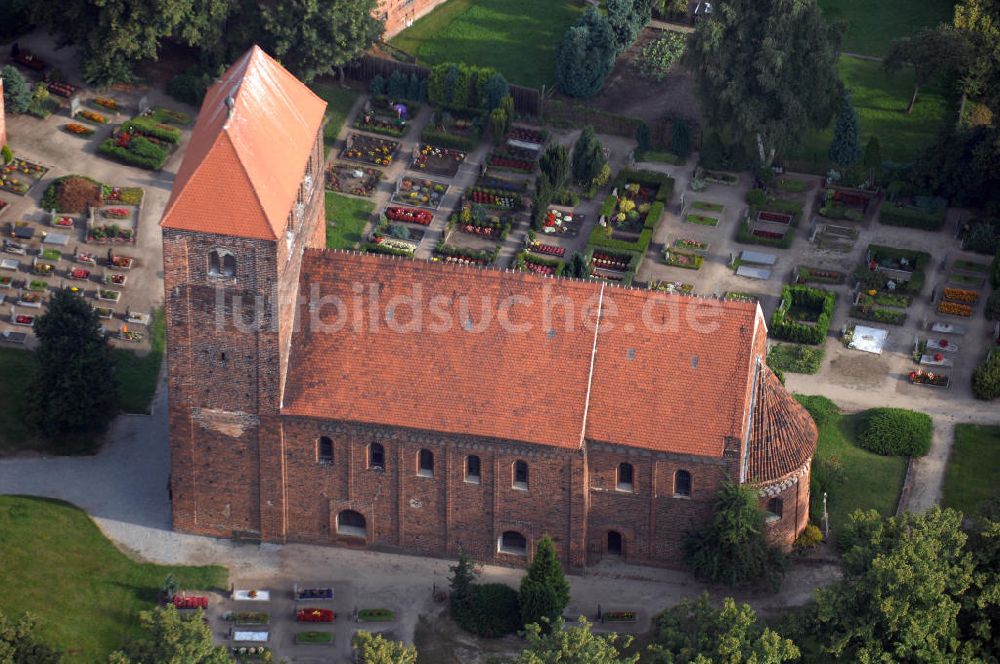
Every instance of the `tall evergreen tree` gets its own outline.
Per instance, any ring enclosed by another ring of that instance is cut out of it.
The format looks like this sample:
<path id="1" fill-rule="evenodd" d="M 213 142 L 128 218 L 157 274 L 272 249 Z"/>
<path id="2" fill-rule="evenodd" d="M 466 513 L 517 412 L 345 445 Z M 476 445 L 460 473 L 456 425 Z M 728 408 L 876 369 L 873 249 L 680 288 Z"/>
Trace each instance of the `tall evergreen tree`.
<path id="1" fill-rule="evenodd" d="M 589 185 L 593 178 L 597 176 L 607 161 L 603 151 L 603 147 L 591 125 L 586 125 L 583 129 L 574 146 L 571 160 L 572 174 L 577 183 L 584 186 Z"/>
<path id="2" fill-rule="evenodd" d="M 851 102 L 850 94 L 844 94 L 841 109 L 838 115 L 828 155 L 831 161 L 842 168 L 848 168 L 857 164 L 861 157 L 860 130 L 860 123 L 858 115 Z"/>
<path id="3" fill-rule="evenodd" d="M 613 67 L 616 53 L 614 33 L 606 17 L 594 7 L 589 7 L 582 17 L 568 30 L 556 50 L 556 85 L 566 94 L 576 97 L 590 97 L 597 93 L 602 86 L 605 78 Z"/>
<path id="4" fill-rule="evenodd" d="M 520 593 L 521 616 L 524 624 L 535 623 L 543 624 L 543 619 L 548 619 L 547 625 L 554 624 L 570 601 L 570 589 L 553 543 L 547 535 L 538 541 L 534 558 L 529 568 L 526 576 L 522 578 Z"/>
<path id="5" fill-rule="evenodd" d="M 39 344 L 35 352 L 38 366 L 27 389 L 26 409 L 29 422 L 49 439 L 64 438 L 69 441 L 78 435 L 82 438 L 105 430 L 118 411 L 118 382 L 110 349 L 100 329 L 100 323 L 95 312 L 83 298 L 66 289 L 53 291 L 48 310 L 34 321 L 34 328 Z"/>
<path id="6" fill-rule="evenodd" d="M 814 0 L 721 0 L 708 17 L 700 22 L 688 46 L 687 57 L 694 71 L 707 124 L 720 132 L 726 142 L 751 148 L 762 166 L 769 166 L 786 147 L 793 145 L 806 130 L 827 127 L 841 92 L 841 84 L 835 67 L 841 32 L 827 23 Z"/>
<path id="7" fill-rule="evenodd" d="M 553 144 L 548 146 L 539 159 L 540 172 L 547 178 L 551 189 L 556 192 L 560 191 L 565 187 L 569 174 L 570 165 L 568 151 L 563 145 Z"/>
<path id="8" fill-rule="evenodd" d="M 471 559 L 460 546 L 458 553 L 458 559 L 456 565 L 448 567 L 452 574 L 449 580 L 450 594 L 449 592 L 450 611 L 453 618 L 457 618 L 464 608 L 470 594 L 474 579 Z"/>
<path id="9" fill-rule="evenodd" d="M 305 82 L 310 82 L 318 76 L 338 68 L 342 79 L 344 65 L 359 55 L 382 36 L 385 24 L 375 18 L 376 0 L 284 0 L 280 2 L 262 5 L 263 25 L 273 55 Z"/>
<path id="10" fill-rule="evenodd" d="M 32 92 L 25 78 L 17 68 L 12 65 L 6 65 L 0 72 L 0 76 L 3 80 L 4 87 L 3 94 L 6 112 L 17 113 L 26 113 L 32 102 Z"/>
<path id="11" fill-rule="evenodd" d="M 640 31 L 650 21 L 652 8 L 649 3 L 644 0 L 607 0 L 606 6 L 608 20 L 614 35 L 616 52 L 621 53 L 630 47 L 636 40 Z"/>

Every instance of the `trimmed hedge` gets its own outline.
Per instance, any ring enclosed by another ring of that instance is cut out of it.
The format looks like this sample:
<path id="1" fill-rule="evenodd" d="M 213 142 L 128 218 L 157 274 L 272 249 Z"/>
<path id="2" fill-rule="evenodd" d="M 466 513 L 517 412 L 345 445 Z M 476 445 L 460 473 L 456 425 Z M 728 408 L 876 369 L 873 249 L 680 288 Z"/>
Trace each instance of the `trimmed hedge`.
<path id="1" fill-rule="evenodd" d="M 155 138 L 174 144 L 178 143 L 181 137 L 181 132 L 179 129 L 158 123 L 149 117 L 137 116 L 126 122 L 122 125 L 121 130 L 126 131 L 133 129 L 139 132 L 147 134 Z"/>
<path id="2" fill-rule="evenodd" d="M 913 207 L 899 207 L 887 202 L 882 205 L 879 211 L 879 222 L 886 225 L 907 227 L 933 231 L 941 230 L 945 220 L 945 209 L 935 212 L 929 212 Z"/>
<path id="3" fill-rule="evenodd" d="M 135 136 L 130 140 L 129 148 L 124 148 L 117 145 L 114 138 L 109 138 L 102 142 L 99 148 L 99 152 L 125 164 L 132 165 L 151 170 L 158 170 L 163 166 L 168 156 L 167 152 L 150 141 L 140 136 Z"/>
<path id="4" fill-rule="evenodd" d="M 631 285 L 640 264 L 644 258 L 644 254 L 636 252 L 613 249 L 606 247 L 598 247 L 587 245 L 584 255 L 587 265 L 592 267 L 592 261 L 593 253 L 597 250 L 608 255 L 619 258 L 626 258 L 629 260 L 628 269 L 624 274 L 623 279 L 619 282 L 611 282 L 626 285 Z"/>
<path id="5" fill-rule="evenodd" d="M 896 408 L 874 408 L 863 413 L 860 420 L 857 439 L 860 447 L 877 454 L 885 456 L 924 456 L 929 452 L 931 444 L 932 421 L 929 415 L 909 410 Z"/>
<path id="6" fill-rule="evenodd" d="M 521 621 L 518 592 L 508 586 L 498 583 L 474 584 L 469 587 L 468 597 L 455 608 L 455 620 L 465 630 L 485 638 L 498 638 L 515 632 L 524 626 Z"/>
<path id="7" fill-rule="evenodd" d="M 478 146 L 479 138 L 457 136 L 443 132 L 439 132 L 428 126 L 421 133 L 421 141 L 434 146 L 443 148 L 460 150 L 466 152 L 473 152 Z"/>
<path id="8" fill-rule="evenodd" d="M 833 401 L 826 397 L 817 395 L 811 395 L 793 394 L 794 398 L 807 410 L 817 425 L 820 426 L 830 421 L 833 416 L 839 414 L 840 410 L 838 406 Z"/>
<path id="9" fill-rule="evenodd" d="M 783 287 L 781 303 L 772 316 L 770 330 L 771 337 L 788 341 L 816 345 L 822 343 L 825 339 L 836 304 L 837 293 L 818 288 L 797 285 Z M 813 326 L 795 321 L 786 315 L 789 309 L 795 306 L 806 307 L 820 311 L 817 321 Z"/>
<path id="10" fill-rule="evenodd" d="M 651 242 L 653 230 L 648 228 L 642 230 L 638 239 L 634 241 L 620 240 L 608 237 L 606 233 L 605 228 L 598 225 L 592 231 L 587 245 L 592 246 L 623 251 L 643 253 L 647 250 Z"/>

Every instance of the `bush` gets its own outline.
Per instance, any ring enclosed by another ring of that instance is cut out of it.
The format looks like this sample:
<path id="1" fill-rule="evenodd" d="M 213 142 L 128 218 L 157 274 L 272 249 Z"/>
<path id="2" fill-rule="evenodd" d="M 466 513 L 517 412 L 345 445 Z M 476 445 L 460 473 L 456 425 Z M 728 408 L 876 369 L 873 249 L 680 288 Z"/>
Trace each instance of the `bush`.
<path id="1" fill-rule="evenodd" d="M 983 400 L 993 400 L 1000 396 L 1000 353 L 991 352 L 985 361 L 972 373 L 972 388 L 975 398 Z"/>
<path id="2" fill-rule="evenodd" d="M 766 192 L 761 189 L 752 189 L 747 192 L 746 201 L 753 206 L 762 206 L 766 204 L 768 199 Z"/>
<path id="3" fill-rule="evenodd" d="M 881 224 L 936 231 L 941 229 L 944 223 L 945 215 L 944 209 L 936 211 L 928 211 L 908 206 L 897 207 L 889 203 L 883 203 L 879 211 L 879 220 Z"/>
<path id="4" fill-rule="evenodd" d="M 1000 320 L 1000 290 L 995 290 L 988 298 L 986 302 L 985 315 L 987 319 L 993 321 Z"/>
<path id="5" fill-rule="evenodd" d="M 13 159 L 13 153 L 9 145 L 4 144 L 0 150 L 0 157 L 2 157 L 2 163 L 6 164 L 10 163 Z"/>
<path id="6" fill-rule="evenodd" d="M 969 224 L 962 238 L 962 246 L 963 250 L 990 255 L 994 254 L 1000 244 L 1000 220 L 972 220 Z"/>
<path id="7" fill-rule="evenodd" d="M 93 179 L 78 175 L 68 175 L 59 178 L 50 184 L 43 195 L 40 204 L 43 210 L 54 210 L 60 213 L 80 214 L 86 211 L 88 207 L 100 205 L 102 200 L 102 184 Z"/>
<path id="8" fill-rule="evenodd" d="M 455 620 L 465 630 L 484 638 L 496 638 L 516 632 L 523 626 L 520 617 L 520 609 L 518 592 L 508 586 L 499 583 L 475 584 L 470 587 L 467 600 L 455 608 Z"/>
<path id="9" fill-rule="evenodd" d="M 635 135 L 639 151 L 645 152 L 651 148 L 651 136 L 650 129 L 647 123 L 643 122 L 640 122 L 636 129 Z"/>
<path id="10" fill-rule="evenodd" d="M 767 361 L 772 370 L 777 370 L 795 373 L 814 374 L 820 370 L 825 354 L 825 349 L 816 347 L 788 344 L 775 344 L 768 352 Z"/>
<path id="11" fill-rule="evenodd" d="M 926 414 L 899 408 L 875 408 L 863 413 L 859 427 L 858 436 L 859 446 L 874 453 L 886 456 L 924 456 L 929 452 L 931 443 L 932 419 Z"/>
<path id="12" fill-rule="evenodd" d="M 638 62 L 638 70 L 643 77 L 657 81 L 662 81 L 676 62 L 683 56 L 687 42 L 687 35 L 682 33 L 670 31 L 665 33 L 663 37 L 650 41 L 642 48 Z"/>
<path id="13" fill-rule="evenodd" d="M 784 286 L 782 293 L 782 299 L 771 320 L 770 336 L 787 341 L 817 345 L 824 342 L 836 304 L 836 292 L 805 286 Z M 817 312 L 817 321 L 813 324 L 807 324 L 796 321 L 788 313 L 794 308 L 809 309 Z"/>
<path id="14" fill-rule="evenodd" d="M 201 105 L 205 95 L 214 78 L 206 72 L 196 68 L 192 68 L 185 71 L 171 79 L 166 88 L 167 93 L 178 101 L 197 107 Z"/>
<path id="15" fill-rule="evenodd" d="M 114 138 L 106 139 L 99 147 L 100 153 L 127 164 L 153 170 L 160 169 L 168 156 L 165 150 L 148 140 L 140 136 L 135 136 L 130 140 L 128 149 L 117 145 Z"/>
<path id="16" fill-rule="evenodd" d="M 23 113 L 27 112 L 33 101 L 31 89 L 26 79 L 17 68 L 12 65 L 6 65 L 0 72 L 0 76 L 3 80 L 4 86 L 3 95 L 6 112 L 17 113 Z"/>
<path id="17" fill-rule="evenodd" d="M 811 415 L 817 426 L 821 426 L 830 421 L 833 416 L 839 414 L 840 410 L 838 406 L 831 400 L 827 397 L 815 395 L 807 395 L 795 394 L 795 398 Z"/>
<path id="18" fill-rule="evenodd" d="M 796 550 L 803 550 L 815 547 L 823 541 L 823 535 L 819 528 L 815 525 L 809 524 L 799 537 L 795 541 L 793 545 Z"/>
<path id="19" fill-rule="evenodd" d="M 672 125 L 671 150 L 674 154 L 682 160 L 686 160 L 691 151 L 691 142 L 690 129 L 686 120 L 679 118 L 674 120 Z"/>
<path id="20" fill-rule="evenodd" d="M 466 152 L 472 152 L 478 147 L 478 136 L 464 137 L 434 130 L 430 124 L 421 132 L 421 139 L 424 143 L 443 148 L 454 149 Z"/>
<path id="21" fill-rule="evenodd" d="M 375 75 L 369 82 L 369 93 L 373 96 L 382 96 L 386 94 L 387 84 L 386 79 L 380 75 Z"/>

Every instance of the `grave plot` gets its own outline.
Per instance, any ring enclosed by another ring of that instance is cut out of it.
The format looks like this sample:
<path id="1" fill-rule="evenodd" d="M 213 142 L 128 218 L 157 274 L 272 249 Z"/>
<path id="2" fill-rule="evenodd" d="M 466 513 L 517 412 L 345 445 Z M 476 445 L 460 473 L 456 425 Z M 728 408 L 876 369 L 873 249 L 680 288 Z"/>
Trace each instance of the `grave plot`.
<path id="1" fill-rule="evenodd" d="M 652 282 L 649 286 L 650 290 L 674 294 L 690 295 L 694 293 L 694 285 L 692 284 L 679 281 L 671 281 L 660 280 Z"/>
<path id="2" fill-rule="evenodd" d="M 482 204 L 465 201 L 458 210 L 449 217 L 448 229 L 496 241 L 504 241 L 512 228 L 512 215 L 495 209 L 491 210 Z"/>
<path id="3" fill-rule="evenodd" d="M 620 251 L 603 248 L 594 248 L 589 252 L 589 261 L 591 276 L 600 279 L 630 285 L 643 258 L 642 254 L 634 252 Z"/>
<path id="4" fill-rule="evenodd" d="M 812 241 L 816 243 L 819 248 L 840 253 L 848 253 L 853 249 L 855 241 L 859 238 L 859 229 L 831 224 L 819 224 L 813 234 Z"/>
<path id="5" fill-rule="evenodd" d="M 876 328 L 850 322 L 846 327 L 841 340 L 849 349 L 881 355 L 888 338 L 888 331 L 880 328 Z"/>
<path id="6" fill-rule="evenodd" d="M 772 270 L 777 261 L 776 255 L 757 251 L 743 250 L 738 257 L 730 253 L 730 265 L 735 271 L 736 275 L 752 279 L 765 280 L 770 279 Z"/>
<path id="7" fill-rule="evenodd" d="M 536 255 L 557 258 L 564 258 L 566 253 L 566 248 L 558 245 L 551 244 L 545 241 L 549 238 L 544 236 L 541 240 L 537 239 L 537 234 L 533 231 L 529 231 L 526 237 L 526 250 Z"/>
<path id="8" fill-rule="evenodd" d="M 455 149 L 470 152 L 477 148 L 481 133 L 481 116 L 477 114 L 449 111 L 436 110 L 431 120 L 421 133 L 421 141 L 429 145 Z"/>
<path id="9" fill-rule="evenodd" d="M 519 193 L 499 188 L 492 188 L 477 184 L 469 188 L 464 192 L 463 199 L 465 204 L 481 206 L 487 209 L 510 213 L 520 210 L 523 204 L 523 199 Z"/>
<path id="10" fill-rule="evenodd" d="M 962 260 L 960 259 L 953 262 L 948 272 L 947 280 L 948 285 L 960 288 L 979 289 L 984 287 L 990 267 L 989 263 L 982 263 L 974 261 Z"/>
<path id="11" fill-rule="evenodd" d="M 710 227 L 715 227 L 720 223 L 721 216 L 726 207 L 722 204 L 699 200 L 691 201 L 681 217 L 685 222 Z"/>
<path id="12" fill-rule="evenodd" d="M 942 297 L 936 308 L 937 313 L 942 315 L 963 318 L 972 318 L 974 307 L 979 301 L 979 295 L 976 291 L 967 289 L 951 288 L 945 287 L 942 292 Z"/>
<path id="13" fill-rule="evenodd" d="M 918 365 L 932 367 L 932 371 L 936 369 L 953 367 L 953 356 L 959 352 L 959 345 L 946 337 L 938 338 L 915 339 L 913 354 L 913 359 Z"/>
<path id="14" fill-rule="evenodd" d="M 565 263 L 559 259 L 542 257 L 525 251 L 521 251 L 516 254 L 514 259 L 513 268 L 520 271 L 527 272 L 549 276 L 560 276 L 565 268 Z"/>
<path id="15" fill-rule="evenodd" d="M 361 134 L 351 134 L 347 140 L 347 144 L 340 156 L 343 159 L 365 163 L 377 166 L 388 166 L 392 164 L 399 147 L 398 141 L 374 137 Z"/>
<path id="16" fill-rule="evenodd" d="M 578 236 L 585 220 L 585 215 L 574 212 L 571 208 L 550 205 L 542 221 L 540 232 L 545 236 L 573 238 Z"/>
<path id="17" fill-rule="evenodd" d="M 391 198 L 391 202 L 395 204 L 426 208 L 433 210 L 438 209 L 447 193 L 449 184 L 429 179 L 404 176 L 397 183 L 396 188 Z"/>
<path id="18" fill-rule="evenodd" d="M 816 345 L 824 342 L 836 305 L 836 293 L 818 288 L 803 286 L 785 286 L 782 291 L 782 299 L 771 319 L 769 335 L 775 339 Z"/>
<path id="19" fill-rule="evenodd" d="M 111 206 L 91 207 L 86 220 L 86 242 L 92 244 L 135 244 L 138 222 L 138 208 L 125 205 L 109 205 Z"/>
<path id="20" fill-rule="evenodd" d="M 947 199 L 931 196 L 905 196 L 899 195 L 890 200 L 885 200 L 879 209 L 879 220 L 880 224 L 915 228 L 932 231 L 940 230 L 944 225 L 947 203 Z"/>
<path id="21" fill-rule="evenodd" d="M 832 220 L 842 220 L 858 222 L 863 221 L 868 213 L 879 202 L 879 196 L 875 193 L 857 189 L 831 187 L 820 191 L 816 199 L 814 206 L 820 216 Z"/>
<path id="22" fill-rule="evenodd" d="M 702 267 L 709 244 L 689 239 L 678 239 L 671 245 L 667 245 L 662 252 L 662 262 L 669 266 L 697 270 Z"/>
<path id="23" fill-rule="evenodd" d="M 456 175 L 461 165 L 467 157 L 467 153 L 459 150 L 432 146 L 428 144 L 420 144 L 415 151 L 410 168 L 416 171 L 449 178 Z"/>
<path id="24" fill-rule="evenodd" d="M 151 170 L 158 170 L 178 147 L 182 134 L 180 127 L 189 123 L 190 119 L 184 114 L 161 107 L 154 107 L 142 114 L 132 118 L 114 130 L 111 137 L 102 142 L 98 149 L 99 153 L 119 162 Z"/>
<path id="25" fill-rule="evenodd" d="M 544 129 L 522 126 L 513 126 L 504 137 L 503 144 L 509 149 L 520 150 L 532 155 L 532 160 L 537 160 L 548 138 L 548 132 Z"/>
<path id="26" fill-rule="evenodd" d="M 669 201 L 673 188 L 673 179 L 661 173 L 623 169 L 615 179 L 611 194 L 604 200 L 600 209 L 600 217 L 588 240 L 588 246 L 633 252 L 644 255 L 649 246 L 654 232 L 661 219 L 665 204 Z"/>
<path id="27" fill-rule="evenodd" d="M 325 177 L 325 186 L 327 190 L 369 198 L 373 195 L 379 184 L 385 176 L 381 169 L 334 162 L 327 167 Z"/>
<path id="28" fill-rule="evenodd" d="M 353 125 L 355 129 L 382 134 L 398 138 L 403 136 L 409 131 L 410 125 L 409 120 L 418 114 L 420 106 L 407 102 L 398 102 L 392 103 L 388 97 L 379 95 L 371 98 L 367 101 L 364 108 L 359 112 L 354 121 Z"/>
<path id="29" fill-rule="evenodd" d="M 870 245 L 865 256 L 865 262 L 854 274 L 859 289 L 850 313 L 851 317 L 892 325 L 903 325 L 906 319 L 906 310 L 921 291 L 925 277 L 924 269 L 929 262 L 931 256 L 924 252 L 912 251 L 877 245 Z"/>
<path id="30" fill-rule="evenodd" d="M 0 167 L 0 189 L 20 195 L 26 194 L 31 188 L 36 183 L 48 172 L 48 168 L 23 158 L 15 156 L 10 163 Z"/>
<path id="31" fill-rule="evenodd" d="M 436 245 L 431 260 L 473 266 L 489 266 L 494 264 L 500 252 L 500 246 L 481 239 L 476 243 L 476 238 L 459 234 L 450 234 L 448 239 L 440 241 Z"/>
<path id="32" fill-rule="evenodd" d="M 758 189 L 748 191 L 747 201 L 750 205 L 744 221 L 738 225 L 735 241 L 746 244 L 758 244 L 786 249 L 790 247 L 794 237 L 794 230 L 797 226 L 802 213 L 803 203 L 797 200 L 776 197 Z"/>
<path id="33" fill-rule="evenodd" d="M 369 252 L 412 257 L 419 245 L 425 234 L 423 230 L 401 223 L 390 222 L 387 216 L 383 216 L 379 223 L 370 235 L 369 244 L 364 248 Z"/>
<path id="34" fill-rule="evenodd" d="M 493 150 L 486 162 L 491 171 L 506 171 L 521 174 L 530 174 L 534 172 L 538 156 L 538 151 L 506 145 L 500 145 Z"/>
<path id="35" fill-rule="evenodd" d="M 846 279 L 846 275 L 842 272 L 835 270 L 826 269 L 804 266 L 800 266 L 795 269 L 796 281 L 797 284 L 817 283 L 834 285 L 838 285 L 844 283 Z"/>

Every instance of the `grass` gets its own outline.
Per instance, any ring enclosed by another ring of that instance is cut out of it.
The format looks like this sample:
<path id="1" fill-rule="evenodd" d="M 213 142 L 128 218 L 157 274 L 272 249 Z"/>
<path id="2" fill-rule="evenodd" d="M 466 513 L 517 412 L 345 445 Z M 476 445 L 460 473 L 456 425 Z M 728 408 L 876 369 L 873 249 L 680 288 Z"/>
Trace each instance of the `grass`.
<path id="1" fill-rule="evenodd" d="M 327 231 L 326 236 L 328 249 L 350 249 L 362 241 L 362 232 L 374 209 L 374 204 L 369 201 L 347 196 L 333 192 L 326 192 Z"/>
<path id="2" fill-rule="evenodd" d="M 171 567 L 135 562 L 119 551 L 100 531 L 84 512 L 66 503 L 37 497 L 0 496 L 0 559 L 3 563 L 4 591 L 0 595 L 0 610 L 9 616 L 29 611 L 39 616 L 42 623 L 37 632 L 41 640 L 64 652 L 63 663 L 70 664 L 105 661 L 109 653 L 131 638 L 139 636 L 138 611 L 153 608 L 165 575 L 173 573 L 181 589 L 225 588 L 228 572 L 222 567 Z"/>
<path id="3" fill-rule="evenodd" d="M 415 56 L 420 63 L 433 66 L 444 62 L 456 62 L 496 68 L 512 83 L 534 87 L 554 84 L 555 48 L 582 11 L 582 7 L 566 0 L 450 0 L 432 11 L 391 40 L 391 44 Z"/>
<path id="4" fill-rule="evenodd" d="M 719 222 L 718 218 L 704 215 L 694 214 L 687 214 L 684 221 L 695 224 L 706 226 L 715 227 Z"/>
<path id="5" fill-rule="evenodd" d="M 842 467 L 842 481 L 829 483 L 827 502 L 831 529 L 834 536 L 848 522 L 850 513 L 858 509 L 874 509 L 884 516 L 895 513 L 906 470 L 906 458 L 896 456 L 880 456 L 862 449 L 856 443 L 856 430 L 865 413 L 851 414 L 841 413 L 834 403 L 823 397 L 795 395 L 813 414 L 819 429 L 819 441 L 814 460 L 814 475 L 826 474 L 823 470 L 831 465 Z M 812 496 L 813 516 L 822 514 L 822 492 Z"/>
<path id="6" fill-rule="evenodd" d="M 776 184 L 777 188 L 783 191 L 793 193 L 800 193 L 805 191 L 809 188 L 810 184 L 805 181 L 788 178 L 778 178 Z"/>
<path id="7" fill-rule="evenodd" d="M 312 91 L 327 102 L 326 123 L 324 127 L 324 155 L 327 155 L 337 141 L 337 137 L 347 118 L 349 112 L 359 95 L 355 90 L 341 87 L 335 84 L 317 83 L 312 86 Z"/>
<path id="8" fill-rule="evenodd" d="M 34 356 L 29 352 L 21 349 L 0 347 L 0 454 L 6 454 L 30 445 L 31 436 L 22 416 L 24 401 L 24 394 L 28 379 L 34 370 Z"/>
<path id="9" fill-rule="evenodd" d="M 817 373 L 821 368 L 825 354 L 825 349 L 805 345 L 781 343 L 783 344 L 776 344 L 770 348 L 767 358 L 769 366 L 784 372 L 811 374 Z"/>
<path id="10" fill-rule="evenodd" d="M 714 212 L 721 212 L 726 208 L 723 204 L 707 202 L 705 201 L 694 201 L 690 204 L 692 208 Z"/>
<path id="11" fill-rule="evenodd" d="M 956 260 L 953 265 L 953 269 L 969 272 L 981 273 L 984 274 L 989 272 L 990 266 L 989 264 L 980 263 L 966 260 Z"/>
<path id="12" fill-rule="evenodd" d="M 1000 456 L 996 453 L 1000 445 L 1000 426 L 988 426 L 968 424 L 957 424 L 955 428 L 955 437 L 945 474 L 942 492 L 942 506 L 955 508 L 969 514 L 973 512 L 980 503 L 994 496 L 1000 488 Z"/>
<path id="13" fill-rule="evenodd" d="M 843 51 L 884 57 L 892 39 L 911 35 L 924 27 L 932 27 L 942 22 L 951 22 L 954 0 L 886 0 L 874 3 L 867 0 L 819 0 L 819 4 L 828 19 L 847 21 L 848 27 L 842 46 Z"/>
<path id="14" fill-rule="evenodd" d="M 680 165 L 685 163 L 685 159 L 672 153 L 665 151 L 646 150 L 637 152 L 635 156 L 636 161 L 667 163 L 671 165 Z"/>
<path id="15" fill-rule="evenodd" d="M 843 56 L 838 63 L 839 76 L 852 94 L 852 100 L 860 118 L 862 143 L 866 144 L 872 135 L 878 136 L 883 158 L 890 161 L 905 163 L 913 161 L 934 138 L 939 129 L 950 121 L 955 112 L 955 105 L 946 98 L 942 90 L 933 86 L 923 88 L 910 116 L 904 113 L 912 93 L 913 73 L 909 70 L 889 76 L 882 71 L 880 63 Z M 786 165 L 793 170 L 824 175 L 830 166 L 826 156 L 832 137 L 833 126 L 833 121 L 826 130 L 807 132 L 798 148 L 789 151 Z"/>
<path id="16" fill-rule="evenodd" d="M 307 631 L 303 632 L 298 632 L 295 637 L 295 642 L 299 644 L 329 644 L 333 642 L 333 634 L 328 632 L 312 631 Z"/>

